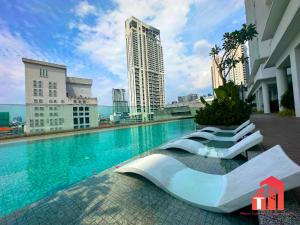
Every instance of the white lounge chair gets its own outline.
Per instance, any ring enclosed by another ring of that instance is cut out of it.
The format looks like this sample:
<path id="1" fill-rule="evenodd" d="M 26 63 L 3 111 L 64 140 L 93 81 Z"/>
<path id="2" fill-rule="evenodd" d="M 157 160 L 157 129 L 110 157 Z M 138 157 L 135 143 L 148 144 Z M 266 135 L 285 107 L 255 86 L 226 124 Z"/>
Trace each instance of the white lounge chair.
<path id="1" fill-rule="evenodd" d="M 228 148 L 219 148 L 209 147 L 204 144 L 200 143 L 200 142 L 188 139 L 179 139 L 173 142 L 168 143 L 158 148 L 160 149 L 168 149 L 172 148 L 181 149 L 189 152 L 195 154 L 213 158 L 218 158 L 231 159 L 250 148 L 262 142 L 263 141 L 263 137 L 260 132 L 261 131 L 257 131 L 238 142 L 233 145 L 232 147 Z"/>
<path id="2" fill-rule="evenodd" d="M 220 132 L 225 133 L 236 133 L 243 129 L 245 127 L 250 124 L 250 120 L 247 120 L 235 129 L 230 130 L 226 130 L 215 127 L 205 127 L 197 131 L 201 132 L 199 131 L 209 132 L 216 133 Z"/>
<path id="3" fill-rule="evenodd" d="M 179 161 L 169 156 L 161 154 L 153 154 L 133 161 L 116 169 L 116 172 L 123 173 L 136 173 L 148 179 L 156 185 L 177 198 L 198 207 L 211 211 L 229 213 L 237 210 L 251 204 L 252 197 L 260 187 L 260 182 L 269 177 L 273 176 L 280 180 L 284 181 L 285 191 L 300 186 L 300 167 L 290 159 L 284 152 L 281 147 L 277 145 L 269 150 L 258 155 L 232 171 L 224 175 L 215 175 L 206 173 L 191 169 Z"/>
<path id="4" fill-rule="evenodd" d="M 236 134 L 234 136 L 230 137 L 217 136 L 217 135 L 207 132 L 198 131 L 191 134 L 189 134 L 185 136 L 182 137 L 184 138 L 203 138 L 208 140 L 225 141 L 229 141 L 236 142 L 248 134 L 255 129 L 255 125 L 252 123 L 251 123 Z"/>

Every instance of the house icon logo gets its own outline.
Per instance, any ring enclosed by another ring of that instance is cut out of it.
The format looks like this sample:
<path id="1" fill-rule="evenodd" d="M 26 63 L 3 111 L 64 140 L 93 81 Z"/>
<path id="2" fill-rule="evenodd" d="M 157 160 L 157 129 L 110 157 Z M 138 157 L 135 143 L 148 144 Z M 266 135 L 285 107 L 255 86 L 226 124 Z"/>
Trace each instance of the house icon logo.
<path id="1" fill-rule="evenodd" d="M 252 210 L 284 210 L 284 182 L 272 176 L 269 177 L 261 182 L 260 183 L 260 187 L 261 187 L 252 198 Z M 267 192 L 267 198 L 265 194 L 266 194 Z"/>

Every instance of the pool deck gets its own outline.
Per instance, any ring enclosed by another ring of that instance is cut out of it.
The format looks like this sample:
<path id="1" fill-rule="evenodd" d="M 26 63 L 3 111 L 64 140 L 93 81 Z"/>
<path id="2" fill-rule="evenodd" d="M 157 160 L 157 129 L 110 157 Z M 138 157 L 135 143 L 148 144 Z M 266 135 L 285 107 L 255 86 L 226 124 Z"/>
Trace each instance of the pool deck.
<path id="1" fill-rule="evenodd" d="M 24 225 L 51 224 L 55 225 L 64 224 L 68 225 L 72 224 L 161 224 L 205 224 L 214 225 L 257 224 L 257 216 L 243 216 L 240 212 L 249 212 L 249 207 L 230 214 L 224 214 L 209 212 L 189 205 L 173 197 L 142 177 L 137 175 L 125 175 L 112 172 L 116 168 L 111 168 L 79 183 L 71 187 L 58 192 L 52 196 L 42 200 L 16 212 L 10 214 L 0 219 L 0 225 L 20 224 Z M 154 150 L 143 154 L 161 153 L 171 155 L 193 168 L 202 171 L 217 174 L 223 174 L 228 172 L 237 167 L 246 161 L 245 157 L 240 156 L 233 160 L 210 159 L 192 155 L 182 151 L 164 151 Z"/>
<path id="2" fill-rule="evenodd" d="M 35 203 L 25 208 L 0 218 L 0 225 L 20 224 L 24 225 L 51 224 L 55 225 L 64 224 L 68 225 L 73 224 L 168 224 L 202 224 L 213 225 L 256 224 L 300 224 L 300 214 L 298 198 L 299 188 L 285 193 L 285 210 L 277 215 L 271 212 L 260 213 L 259 217 L 245 214 L 252 213 L 251 208 L 247 207 L 233 213 L 227 214 L 214 213 L 191 206 L 173 197 L 139 175 L 126 175 L 115 173 L 113 167 L 79 183 L 58 192 L 52 196 Z M 278 118 L 272 115 L 254 115 L 251 119 L 261 131 L 264 136 L 263 146 L 251 149 L 248 153 L 248 157 L 254 157 L 262 151 L 278 144 L 282 145 L 288 155 L 300 165 L 300 144 L 299 140 L 300 134 L 300 119 L 292 118 Z M 183 151 L 167 151 L 153 150 L 136 157 L 157 153 L 171 155 L 195 170 L 215 174 L 225 174 L 245 162 L 246 158 L 239 156 L 232 160 L 225 160 L 205 158 L 187 153 Z"/>
<path id="3" fill-rule="evenodd" d="M 300 118 L 290 117 L 292 118 L 281 118 L 274 114 L 265 115 L 261 114 L 251 115 L 251 122 L 255 123 L 257 130 L 260 130 L 264 137 L 262 146 L 262 150 L 266 150 L 272 147 L 277 144 L 281 145 L 285 151 L 288 156 L 300 166 Z M 269 212 L 260 213 L 259 218 L 260 225 L 294 224 L 300 224 L 300 187 L 286 193 L 285 194 L 285 211 L 276 214 Z M 250 152 L 255 155 L 254 151 Z"/>

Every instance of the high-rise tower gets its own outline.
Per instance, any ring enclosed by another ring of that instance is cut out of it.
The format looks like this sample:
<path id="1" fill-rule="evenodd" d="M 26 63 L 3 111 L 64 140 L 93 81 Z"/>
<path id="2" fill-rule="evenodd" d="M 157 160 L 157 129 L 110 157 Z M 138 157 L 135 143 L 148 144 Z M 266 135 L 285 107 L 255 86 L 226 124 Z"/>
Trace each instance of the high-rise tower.
<path id="1" fill-rule="evenodd" d="M 153 113 L 159 108 L 164 106 L 165 102 L 164 79 L 164 75 L 163 54 L 160 37 L 160 30 L 146 24 L 134 17 L 130 17 L 125 21 L 127 57 L 128 75 L 128 80 L 129 86 L 128 90 L 129 94 L 130 114 L 131 117 L 144 121 L 153 119 Z"/>

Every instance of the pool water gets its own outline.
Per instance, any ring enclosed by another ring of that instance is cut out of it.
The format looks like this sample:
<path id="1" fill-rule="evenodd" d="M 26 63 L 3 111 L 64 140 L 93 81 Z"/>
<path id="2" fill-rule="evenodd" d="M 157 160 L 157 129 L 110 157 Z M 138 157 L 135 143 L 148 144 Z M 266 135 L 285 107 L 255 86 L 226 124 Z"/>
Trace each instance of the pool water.
<path id="1" fill-rule="evenodd" d="M 0 145 L 0 217 L 51 195 L 60 190 L 113 166 L 144 152 L 154 148 L 170 140 L 195 130 L 195 125 L 193 120 L 180 120 L 171 122 L 127 128 L 102 131 L 91 133 L 34 141 L 27 141 L 11 144 L 4 144 Z"/>

